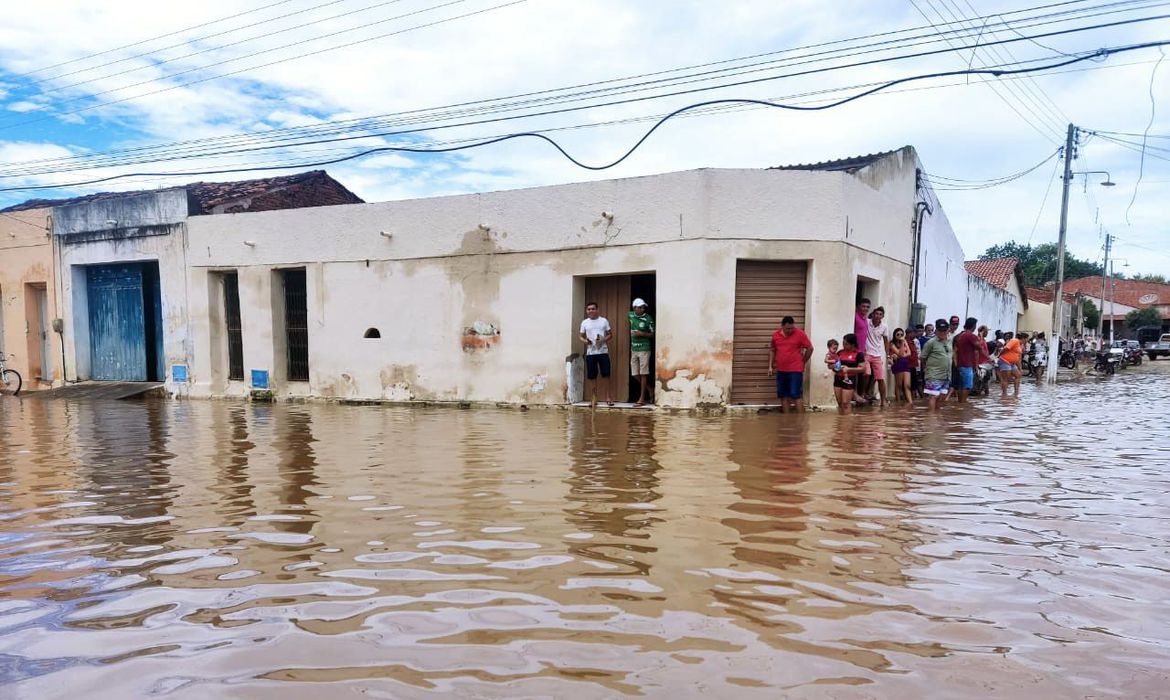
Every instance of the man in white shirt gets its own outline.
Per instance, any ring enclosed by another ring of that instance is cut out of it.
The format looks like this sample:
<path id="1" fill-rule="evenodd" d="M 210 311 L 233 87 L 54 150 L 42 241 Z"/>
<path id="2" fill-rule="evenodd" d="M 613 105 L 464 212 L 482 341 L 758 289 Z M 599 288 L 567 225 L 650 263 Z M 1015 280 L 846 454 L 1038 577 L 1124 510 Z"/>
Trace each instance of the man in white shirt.
<path id="1" fill-rule="evenodd" d="M 586 317 L 580 324 L 579 337 L 586 346 L 585 360 L 586 364 L 586 388 L 592 383 L 592 391 L 588 392 L 592 404 L 596 404 L 597 383 L 599 375 L 605 386 L 607 404 L 611 407 L 614 403 L 612 396 L 612 383 L 609 379 L 611 372 L 611 366 L 607 342 L 612 339 L 612 329 L 607 319 L 599 315 L 598 305 L 594 302 L 589 302 L 585 308 Z"/>
<path id="2" fill-rule="evenodd" d="M 876 384 L 882 406 L 887 403 L 886 379 L 888 353 L 890 345 L 890 333 L 888 327 L 884 322 L 884 308 L 880 306 L 871 311 L 865 350 L 865 360 L 869 367 L 871 385 L 867 386 L 867 393 L 872 401 L 873 384 Z"/>

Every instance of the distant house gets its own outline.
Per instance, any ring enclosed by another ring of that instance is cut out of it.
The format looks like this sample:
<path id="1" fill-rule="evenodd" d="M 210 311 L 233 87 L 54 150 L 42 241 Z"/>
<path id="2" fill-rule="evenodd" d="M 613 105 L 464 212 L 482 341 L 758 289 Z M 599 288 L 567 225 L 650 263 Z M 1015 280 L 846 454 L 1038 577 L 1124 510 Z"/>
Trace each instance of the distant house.
<path id="1" fill-rule="evenodd" d="M 1170 332 L 1170 285 L 1133 280 L 1113 278 L 1111 288 L 1107 288 L 1108 280 L 1101 276 L 1091 276 L 1065 281 L 1064 291 L 1082 294 L 1083 298 L 1090 299 L 1102 313 L 1104 337 L 1108 338 L 1112 329 L 1114 337 L 1128 338 L 1133 336 L 1125 323 L 1125 315 L 1134 310 L 1146 308 L 1155 308 L 1162 318 L 1162 332 Z"/>
<path id="2" fill-rule="evenodd" d="M 50 386 L 61 379 L 61 335 L 54 330 L 53 319 L 60 317 L 53 251 L 50 236 L 51 208 L 30 208 L 0 216 L 0 352 L 4 353 L 7 366 L 19 372 L 24 379 L 24 390 L 31 391 Z"/>
<path id="3" fill-rule="evenodd" d="M 194 351 L 188 334 L 187 291 L 189 261 L 188 220 L 206 215 L 362 203 L 361 199 L 321 170 L 292 175 L 224 183 L 199 182 L 184 186 L 146 191 L 98 193 L 69 199 L 31 200 L 4 210 L 10 217 L 32 211 L 49 213 L 52 248 L 44 257 L 55 270 L 51 314 L 63 320 L 59 325 L 65 365 L 63 374 L 41 374 L 71 380 L 169 381 L 169 388 L 180 393 L 186 392 L 186 370 Z M 0 271 L 13 264 L 6 258 L 0 258 Z"/>
<path id="4" fill-rule="evenodd" d="M 995 259 L 966 261 L 964 267 L 969 276 L 967 299 L 967 315 L 976 317 L 982 325 L 986 325 L 992 330 L 1016 331 L 1029 308 L 1029 300 L 1026 294 L 1023 275 L 1018 259 L 1013 256 Z"/>
<path id="5" fill-rule="evenodd" d="M 1050 335 L 1052 325 L 1053 303 L 1055 295 L 1054 287 L 1026 287 L 1026 293 L 1030 304 L 1020 325 L 1020 330 L 1030 333 L 1043 332 Z M 1087 331 L 1095 333 L 1095 329 L 1084 329 L 1076 293 L 1065 291 L 1063 295 L 1063 303 L 1061 315 L 1062 325 L 1061 337 L 1074 337 Z"/>

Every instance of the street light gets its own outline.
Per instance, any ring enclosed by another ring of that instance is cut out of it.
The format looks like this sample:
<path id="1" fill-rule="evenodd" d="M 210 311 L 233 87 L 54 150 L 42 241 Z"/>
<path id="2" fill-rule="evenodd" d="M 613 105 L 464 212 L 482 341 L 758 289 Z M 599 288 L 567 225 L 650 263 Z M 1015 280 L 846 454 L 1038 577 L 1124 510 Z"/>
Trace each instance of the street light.
<path id="1" fill-rule="evenodd" d="M 1106 179 L 1098 184 L 1104 187 L 1113 187 L 1117 184 L 1111 180 L 1111 174 L 1107 171 L 1081 171 L 1071 172 L 1070 175 L 1075 176 L 1079 175 L 1104 174 Z M 1085 191 L 1087 191 L 1088 179 L 1086 176 L 1085 183 Z"/>

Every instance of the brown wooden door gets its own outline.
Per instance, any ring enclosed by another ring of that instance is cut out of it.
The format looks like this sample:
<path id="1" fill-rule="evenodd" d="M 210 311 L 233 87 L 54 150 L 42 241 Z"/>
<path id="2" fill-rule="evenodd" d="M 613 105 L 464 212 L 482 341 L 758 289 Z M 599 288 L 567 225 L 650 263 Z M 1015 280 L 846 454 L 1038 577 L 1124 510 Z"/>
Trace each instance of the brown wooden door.
<path id="1" fill-rule="evenodd" d="M 623 402 L 629 400 L 628 391 L 630 364 L 629 324 L 626 313 L 632 300 L 630 296 L 631 282 L 629 274 L 616 276 L 590 277 L 585 279 L 585 303 L 594 302 L 598 303 L 600 315 L 608 320 L 613 331 L 613 337 L 608 345 L 612 368 L 610 380 L 615 400 Z M 598 384 L 598 395 L 603 398 L 605 394 L 603 384 Z M 582 307 L 580 314 L 584 319 L 584 311 Z M 582 345 L 580 352 L 585 352 Z"/>
<path id="2" fill-rule="evenodd" d="M 734 332 L 731 404 L 777 404 L 774 379 L 768 376 L 768 348 L 772 333 L 779 328 L 783 316 L 793 316 L 797 326 L 807 331 L 805 313 L 807 263 L 803 261 L 764 261 L 738 260 L 736 270 Z"/>

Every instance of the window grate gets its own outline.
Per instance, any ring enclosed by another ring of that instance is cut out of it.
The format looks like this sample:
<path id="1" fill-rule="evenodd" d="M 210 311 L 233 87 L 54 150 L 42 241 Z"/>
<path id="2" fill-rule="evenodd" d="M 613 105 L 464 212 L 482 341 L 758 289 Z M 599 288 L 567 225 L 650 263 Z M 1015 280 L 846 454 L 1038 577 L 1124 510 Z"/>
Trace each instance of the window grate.
<path id="1" fill-rule="evenodd" d="M 244 373 L 242 327 L 239 294 L 238 273 L 227 273 L 223 277 L 224 300 L 228 355 L 228 380 L 244 380 Z"/>
<path id="2" fill-rule="evenodd" d="M 285 298 L 285 316 L 287 347 L 287 369 L 289 381 L 309 381 L 309 375 L 306 273 L 304 269 L 283 271 Z"/>

